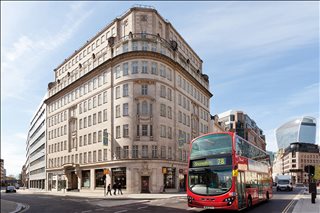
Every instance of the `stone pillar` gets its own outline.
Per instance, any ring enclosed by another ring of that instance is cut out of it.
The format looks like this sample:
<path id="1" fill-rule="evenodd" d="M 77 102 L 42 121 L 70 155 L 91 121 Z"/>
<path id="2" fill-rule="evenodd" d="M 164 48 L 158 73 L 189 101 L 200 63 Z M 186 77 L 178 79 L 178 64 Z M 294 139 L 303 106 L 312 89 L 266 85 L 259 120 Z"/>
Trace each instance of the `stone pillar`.
<path id="1" fill-rule="evenodd" d="M 132 169 L 129 167 L 127 167 L 126 170 L 126 190 L 128 193 L 132 193 L 133 191 L 132 186 L 133 188 L 132 180 L 133 182 L 132 177 Z"/>
<path id="2" fill-rule="evenodd" d="M 90 169 L 90 190 L 94 190 L 95 188 L 95 169 Z"/>
<path id="3" fill-rule="evenodd" d="M 81 170 L 77 170 L 78 184 L 78 189 L 81 190 L 82 182 L 82 174 Z"/>

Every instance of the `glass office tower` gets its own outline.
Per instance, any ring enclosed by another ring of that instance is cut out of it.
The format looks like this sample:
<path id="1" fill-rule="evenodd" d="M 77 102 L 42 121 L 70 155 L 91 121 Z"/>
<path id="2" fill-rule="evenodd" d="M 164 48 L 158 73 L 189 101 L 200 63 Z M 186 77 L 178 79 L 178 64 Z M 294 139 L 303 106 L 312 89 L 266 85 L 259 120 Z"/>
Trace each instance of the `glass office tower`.
<path id="1" fill-rule="evenodd" d="M 308 143 L 315 144 L 316 134 L 316 119 L 312 117 L 308 117 L 306 116 L 304 117 L 295 119 L 288 122 L 284 124 L 277 129 L 276 130 L 276 136 L 278 147 L 279 149 L 283 148 L 287 148 L 290 144 L 291 143 L 295 142 Z"/>

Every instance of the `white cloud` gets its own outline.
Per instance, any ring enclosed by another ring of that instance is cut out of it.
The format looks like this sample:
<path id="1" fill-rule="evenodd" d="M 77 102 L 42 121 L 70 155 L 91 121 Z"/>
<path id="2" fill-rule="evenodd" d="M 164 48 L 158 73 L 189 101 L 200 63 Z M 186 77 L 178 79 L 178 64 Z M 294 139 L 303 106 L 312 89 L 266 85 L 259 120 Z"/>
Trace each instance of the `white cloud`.
<path id="1" fill-rule="evenodd" d="M 10 98 L 25 99 L 26 95 L 32 86 L 34 78 L 30 78 L 31 74 L 35 76 L 37 72 L 41 72 L 41 70 L 37 70 L 37 65 L 54 49 L 60 46 L 72 37 L 72 36 L 78 29 L 82 22 L 86 20 L 91 15 L 93 11 L 84 9 L 85 3 L 79 2 L 72 5 L 69 13 L 67 13 L 64 24 L 60 29 L 60 31 L 53 33 L 48 30 L 41 30 L 35 35 L 22 35 L 17 40 L 10 48 L 7 43 L 6 48 L 2 48 L 3 55 L 1 59 L 2 61 L 2 99 Z"/>

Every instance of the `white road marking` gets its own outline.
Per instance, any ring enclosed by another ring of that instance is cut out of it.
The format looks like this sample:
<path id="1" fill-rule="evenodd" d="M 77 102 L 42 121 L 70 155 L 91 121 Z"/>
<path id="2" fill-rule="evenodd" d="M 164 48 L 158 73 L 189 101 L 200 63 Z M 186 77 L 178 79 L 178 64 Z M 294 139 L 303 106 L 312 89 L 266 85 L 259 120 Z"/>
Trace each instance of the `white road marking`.
<path id="1" fill-rule="evenodd" d="M 143 206 L 136 209 L 141 209 L 148 208 L 148 206 Z"/>
<path id="2" fill-rule="evenodd" d="M 103 211 L 105 209 L 101 208 L 99 209 L 95 209 L 95 211 Z"/>
<path id="3" fill-rule="evenodd" d="M 83 211 L 80 213 L 85 213 L 92 212 L 92 210 L 85 210 L 87 211 Z"/>

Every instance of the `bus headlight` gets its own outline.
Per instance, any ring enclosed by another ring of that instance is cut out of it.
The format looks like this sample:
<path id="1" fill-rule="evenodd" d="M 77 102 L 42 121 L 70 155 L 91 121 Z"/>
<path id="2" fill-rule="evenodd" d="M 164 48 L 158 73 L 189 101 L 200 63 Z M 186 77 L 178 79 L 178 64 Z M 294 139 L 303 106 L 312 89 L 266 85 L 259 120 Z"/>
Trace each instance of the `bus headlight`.
<path id="1" fill-rule="evenodd" d="M 187 196 L 188 202 L 188 203 L 192 203 L 192 200 L 194 200 L 194 198 L 190 196 Z"/>
<path id="2" fill-rule="evenodd" d="M 224 202 L 228 202 L 228 206 L 229 204 L 230 206 L 235 199 L 235 197 L 233 196 L 231 197 L 229 197 L 223 200 Z"/>

